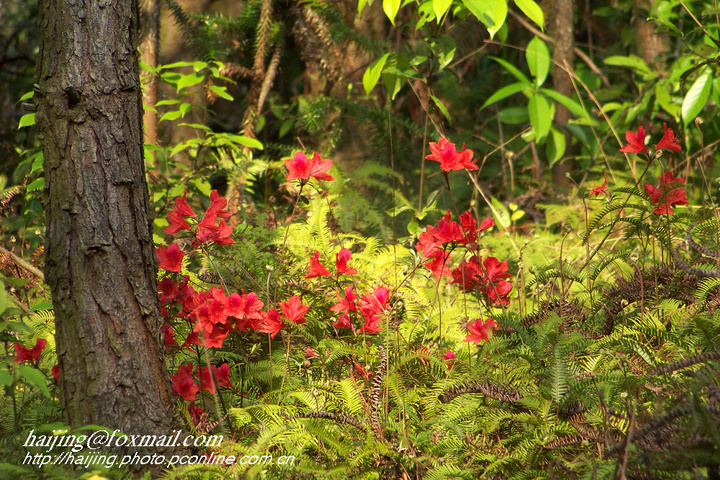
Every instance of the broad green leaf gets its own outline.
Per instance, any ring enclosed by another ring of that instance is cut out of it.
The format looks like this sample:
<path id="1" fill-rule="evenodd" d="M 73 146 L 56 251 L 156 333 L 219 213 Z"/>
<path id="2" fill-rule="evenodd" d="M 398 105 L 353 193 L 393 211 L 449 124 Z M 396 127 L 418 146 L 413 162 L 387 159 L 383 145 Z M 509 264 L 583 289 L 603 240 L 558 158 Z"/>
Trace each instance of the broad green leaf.
<path id="1" fill-rule="evenodd" d="M 472 14 L 476 16 L 487 28 L 492 39 L 494 36 L 504 23 L 507 15 L 507 0 L 462 0 L 464 4 Z"/>
<path id="2" fill-rule="evenodd" d="M 497 113 L 502 123 L 514 125 L 523 124 L 527 123 L 529 119 L 528 108 L 524 107 L 507 107 L 509 108 L 502 109 Z"/>
<path id="3" fill-rule="evenodd" d="M 680 115 L 681 111 L 681 106 L 677 103 L 673 101 L 673 99 L 667 89 L 668 85 L 666 84 L 658 84 L 655 88 L 655 95 L 657 102 L 665 111 L 671 115 L 676 118 Z"/>
<path id="4" fill-rule="evenodd" d="M 440 100 L 434 95 L 430 94 L 430 98 L 432 99 L 434 103 L 437 107 L 442 113 L 448 121 L 450 123 L 452 123 L 449 112 L 443 102 Z"/>
<path id="5" fill-rule="evenodd" d="M 544 16 L 543 12 L 541 8 L 535 1 L 531 0 L 514 0 L 515 5 L 531 20 L 535 23 L 544 31 Z"/>
<path id="6" fill-rule="evenodd" d="M 511 224 L 511 216 L 510 212 L 504 204 L 495 197 L 491 197 L 491 202 L 490 206 L 492 213 L 497 225 L 504 230 L 508 228 Z"/>
<path id="7" fill-rule="evenodd" d="M 456 51 L 456 44 L 449 36 L 441 36 L 431 45 L 433 52 L 437 57 L 440 71 L 444 69 L 453 59 Z"/>
<path id="8" fill-rule="evenodd" d="M 385 84 L 387 92 L 388 92 L 392 101 L 395 97 L 402 87 L 405 81 L 405 79 L 396 73 L 391 72 L 387 72 L 382 74 L 383 83 Z"/>
<path id="9" fill-rule="evenodd" d="M 550 133 L 546 147 L 546 155 L 550 166 L 554 165 L 558 161 L 563 157 L 566 149 L 566 141 L 565 136 L 561 131 L 556 128 L 552 127 Z"/>
<path id="10" fill-rule="evenodd" d="M 24 365 L 20 365 L 16 367 L 18 372 L 22 378 L 26 379 L 29 383 L 33 384 L 39 388 L 42 392 L 46 398 L 50 398 L 50 393 L 48 389 L 46 379 L 42 372 L 33 367 L 28 366 Z"/>
<path id="11" fill-rule="evenodd" d="M 35 191 L 43 189 L 45 185 L 45 181 L 44 177 L 40 177 L 29 184 L 25 189 L 29 192 Z"/>
<path id="12" fill-rule="evenodd" d="M 401 0 L 383 0 L 383 9 L 386 15 L 389 19 L 393 25 L 395 25 L 394 20 L 399 10 L 400 6 Z"/>
<path id="13" fill-rule="evenodd" d="M 169 69 L 182 67 L 193 66 L 195 62 L 181 61 L 180 62 L 176 62 L 171 64 L 166 65 L 162 65 L 157 68 L 160 70 Z"/>
<path id="14" fill-rule="evenodd" d="M 210 90 L 222 98 L 231 101 L 235 100 L 234 99 L 231 95 L 227 93 L 227 88 L 228 87 L 211 85 L 209 88 Z"/>
<path id="15" fill-rule="evenodd" d="M 165 121 L 170 121 L 175 120 L 183 116 L 183 113 L 179 111 L 170 111 L 172 112 L 168 112 L 161 116 L 160 121 L 159 119 L 160 122 Z"/>
<path id="16" fill-rule="evenodd" d="M 687 127 L 691 121 L 695 119 L 705 105 L 709 96 L 712 84 L 712 70 L 706 68 L 704 72 L 697 78 L 687 93 L 683 101 L 682 108 L 682 117 L 684 126 Z"/>
<path id="17" fill-rule="evenodd" d="M 531 73 L 535 78 L 537 87 L 542 86 L 546 79 L 549 72 L 551 63 L 549 50 L 543 41 L 536 36 L 529 43 L 526 52 L 526 57 L 529 69 Z"/>
<path id="18" fill-rule="evenodd" d="M 481 108 L 481 110 L 501 100 L 520 92 L 529 87 L 522 83 L 517 82 L 501 88 L 491 95 L 486 101 Z"/>
<path id="19" fill-rule="evenodd" d="M 629 68 L 641 75 L 651 73 L 651 70 L 643 59 L 634 55 L 627 56 L 611 56 L 605 59 L 604 64 L 612 66 L 619 66 Z"/>
<path id="20" fill-rule="evenodd" d="M 32 91 L 28 92 L 21 97 L 18 101 L 17 103 L 23 102 L 24 101 L 33 98 L 34 94 L 34 91 L 30 90 Z"/>
<path id="21" fill-rule="evenodd" d="M 13 377 L 6 368 L 8 367 L 2 367 L 4 368 L 0 370 L 0 385 L 5 386 L 10 386 L 12 385 Z"/>
<path id="22" fill-rule="evenodd" d="M 452 3 L 452 0 L 432 0 L 433 10 L 435 14 L 438 24 L 445 13 L 446 13 Z"/>
<path id="23" fill-rule="evenodd" d="M 193 68 L 195 72 L 198 72 L 203 69 L 207 67 L 209 65 L 205 62 L 201 61 L 197 61 L 193 63 Z"/>
<path id="24" fill-rule="evenodd" d="M 204 80 L 205 76 L 199 73 L 191 73 L 193 74 L 181 75 L 176 84 L 176 88 L 178 92 L 182 90 L 193 86 L 198 84 Z"/>
<path id="25" fill-rule="evenodd" d="M 173 99 L 171 100 L 163 100 L 156 103 L 155 106 L 156 107 L 167 105 L 176 105 L 182 103 L 180 100 Z"/>
<path id="26" fill-rule="evenodd" d="M 510 63 L 500 58 L 496 57 L 490 56 L 490 58 L 496 61 L 502 66 L 510 73 L 521 82 L 530 87 L 532 86 L 532 82 L 516 67 Z"/>
<path id="27" fill-rule="evenodd" d="M 24 115 L 20 118 L 18 129 L 25 127 L 31 126 L 35 125 L 35 113 L 29 113 Z"/>
<path id="28" fill-rule="evenodd" d="M 358 5 L 358 16 L 360 16 L 361 15 L 363 10 L 366 5 L 372 5 L 372 0 L 359 0 Z"/>
<path id="29" fill-rule="evenodd" d="M 575 100 L 568 97 L 560 93 L 550 89 L 541 89 L 541 92 L 566 108 L 574 115 L 581 118 L 585 118 L 589 120 L 591 124 L 595 125 L 597 122 L 590 117 L 589 113 L 585 111 L 581 104 Z"/>
<path id="30" fill-rule="evenodd" d="M 541 94 L 534 94 L 530 99 L 528 105 L 528 112 L 530 120 L 536 135 L 536 142 L 541 143 L 543 138 L 549 131 L 552 124 L 553 111 L 551 103 L 548 98 Z"/>
<path id="31" fill-rule="evenodd" d="M 33 173 L 37 171 L 42 169 L 44 165 L 44 156 L 42 151 L 40 151 L 32 156 L 33 160 L 33 161 L 30 173 Z"/>
<path id="32" fill-rule="evenodd" d="M 390 54 L 391 53 L 386 53 L 370 65 L 363 75 L 363 86 L 367 96 L 372 91 L 378 82 L 384 66 Z"/>

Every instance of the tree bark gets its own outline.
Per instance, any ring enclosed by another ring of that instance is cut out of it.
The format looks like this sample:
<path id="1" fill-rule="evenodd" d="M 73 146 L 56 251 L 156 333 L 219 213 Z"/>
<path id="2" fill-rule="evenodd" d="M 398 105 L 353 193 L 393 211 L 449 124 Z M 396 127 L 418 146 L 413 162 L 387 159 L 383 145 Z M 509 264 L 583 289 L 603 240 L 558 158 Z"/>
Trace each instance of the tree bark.
<path id="1" fill-rule="evenodd" d="M 569 75 L 563 68 L 565 64 L 572 69 L 574 62 L 574 39 L 573 0 L 556 0 L 553 4 L 553 35 L 554 41 L 552 77 L 554 90 L 559 93 L 572 98 L 574 89 Z M 571 148 L 571 136 L 565 127 L 570 119 L 570 112 L 562 105 L 556 103 L 555 123 L 564 131 L 566 142 L 566 155 Z M 558 185 L 568 185 L 571 183 L 565 174 L 571 171 L 572 165 L 570 161 L 556 163 L 553 167 L 553 184 Z"/>
<path id="2" fill-rule="evenodd" d="M 75 428 L 91 423 L 131 434 L 171 435 L 182 426 L 172 394 L 161 341 L 162 320 L 157 292 L 157 261 L 152 240 L 151 212 L 143 162 L 142 112 L 137 53 L 137 0 L 78 2 L 74 0 L 39 0 L 40 51 L 38 61 L 36 99 L 38 107 L 36 121 L 42 135 L 46 185 L 46 251 L 45 274 L 52 293 L 56 321 L 56 342 L 60 376 L 60 398 L 68 423 Z"/>

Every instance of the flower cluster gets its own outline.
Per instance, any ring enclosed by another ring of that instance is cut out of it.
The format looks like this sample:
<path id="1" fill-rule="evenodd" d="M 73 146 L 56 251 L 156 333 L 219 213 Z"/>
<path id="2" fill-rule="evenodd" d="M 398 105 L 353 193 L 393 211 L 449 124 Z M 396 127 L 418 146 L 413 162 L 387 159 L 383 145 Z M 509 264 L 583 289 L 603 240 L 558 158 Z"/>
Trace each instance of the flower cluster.
<path id="1" fill-rule="evenodd" d="M 644 128 L 640 125 L 637 132 L 629 131 L 626 132 L 626 138 L 627 144 L 620 149 L 621 152 L 640 154 L 648 154 L 649 152 L 645 144 L 645 139 L 646 133 Z M 681 146 L 677 142 L 677 138 L 672 129 L 668 128 L 665 122 L 663 124 L 664 134 L 660 141 L 655 146 L 655 151 L 664 150 L 668 150 L 677 152 L 681 150 Z"/>
<path id="2" fill-rule="evenodd" d="M 233 228 L 225 223 L 225 219 L 230 217 L 231 213 L 227 209 L 227 200 L 219 195 L 217 191 L 213 190 L 210 197 L 211 205 L 206 211 L 203 217 L 193 229 L 187 221 L 185 217 L 197 218 L 196 214 L 187 203 L 186 194 L 182 197 L 175 198 L 175 208 L 168 213 L 167 218 L 169 224 L 163 231 L 171 236 L 184 230 L 191 230 L 194 235 L 192 242 L 193 248 L 209 243 L 214 243 L 218 246 L 225 246 L 235 243 L 231 236 Z"/>
<path id="3" fill-rule="evenodd" d="M 675 212 L 671 207 L 677 205 L 687 205 L 689 202 L 684 191 L 681 186 L 685 184 L 685 180 L 681 177 L 675 177 L 668 171 L 658 177 L 660 183 L 654 186 L 646 183 L 644 186 L 645 193 L 649 196 L 656 207 L 653 211 L 654 214 L 671 214 Z"/>
<path id="4" fill-rule="evenodd" d="M 348 266 L 348 263 L 351 258 L 351 251 L 346 248 L 342 248 L 336 255 L 336 271 L 338 276 L 341 274 L 350 275 L 354 275 L 358 273 L 357 269 Z M 306 279 L 309 279 L 322 276 L 331 276 L 331 273 L 322 264 L 319 259 L 320 255 L 320 251 L 315 251 L 313 255 L 310 258 L 310 264 L 308 272 L 305 276 Z"/>
<path id="5" fill-rule="evenodd" d="M 327 173 L 334 163 L 329 159 L 322 159 L 318 153 L 314 152 L 312 158 L 308 159 L 306 155 L 302 152 L 297 152 L 292 158 L 285 161 L 285 165 L 288 170 L 288 174 L 286 178 L 288 182 L 298 179 L 303 184 L 308 181 L 311 176 L 320 180 L 334 180 L 334 177 Z"/>
<path id="6" fill-rule="evenodd" d="M 16 355 L 13 362 L 20 363 L 24 361 L 29 361 L 36 365 L 41 356 L 41 353 L 45 348 L 47 344 L 47 340 L 38 337 L 35 344 L 30 350 L 19 343 L 15 342 L 14 347 Z"/>
<path id="7" fill-rule="evenodd" d="M 198 392 L 202 390 L 208 391 L 210 394 L 214 394 L 216 386 L 221 386 L 232 387 L 233 385 L 229 378 L 229 373 L 230 369 L 227 363 L 222 364 L 219 368 L 211 364 L 212 373 L 207 367 L 199 367 L 193 370 L 193 365 L 191 361 L 190 363 L 179 366 L 175 374 L 171 375 L 172 385 L 173 391 L 187 401 L 194 401 Z M 194 381 L 197 377 L 198 382 Z"/>
<path id="8" fill-rule="evenodd" d="M 466 150 L 464 144 L 462 151 L 458 152 L 454 144 L 449 142 L 446 138 L 440 138 L 438 143 L 431 142 L 429 146 L 432 154 L 426 156 L 425 159 L 436 161 L 440 163 L 440 167 L 445 173 L 453 170 L 478 170 L 478 167 L 473 159 L 473 150 Z"/>

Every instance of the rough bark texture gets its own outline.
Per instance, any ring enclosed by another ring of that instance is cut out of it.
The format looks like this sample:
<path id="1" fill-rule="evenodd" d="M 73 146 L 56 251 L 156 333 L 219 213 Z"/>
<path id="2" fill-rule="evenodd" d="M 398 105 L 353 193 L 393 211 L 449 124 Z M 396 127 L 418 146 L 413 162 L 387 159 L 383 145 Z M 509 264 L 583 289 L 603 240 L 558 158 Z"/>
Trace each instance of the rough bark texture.
<path id="1" fill-rule="evenodd" d="M 569 74 L 562 68 L 566 63 L 569 68 L 573 68 L 574 60 L 574 39 L 573 0 L 556 0 L 553 4 L 554 11 L 553 34 L 554 39 L 552 81 L 553 79 L 553 89 L 559 93 L 572 98 L 574 90 Z M 556 104 L 555 122 L 565 133 L 567 155 L 571 147 L 571 136 L 565 127 L 570 118 L 570 112 L 560 104 Z M 555 185 L 569 185 L 570 181 L 566 178 L 566 173 L 570 172 L 572 165 L 570 160 L 553 165 L 553 179 Z"/>
<path id="2" fill-rule="evenodd" d="M 141 31 L 140 46 L 142 62 L 152 67 L 157 67 L 158 63 L 160 19 L 160 0 L 140 0 L 140 23 Z M 158 99 L 158 84 L 156 75 L 143 71 L 143 82 L 146 86 L 143 91 L 143 100 L 146 105 L 154 106 Z M 157 144 L 157 113 L 150 109 L 146 109 L 143 116 L 145 142 L 153 144 Z"/>
<path id="3" fill-rule="evenodd" d="M 132 434 L 169 435 L 182 426 L 175 408 L 161 346 L 161 324 L 156 282 L 157 262 L 152 241 L 151 214 L 143 163 L 142 109 L 137 56 L 137 0 L 103 0 L 80 2 L 73 0 L 40 0 L 39 13 L 40 46 L 36 96 L 38 107 L 36 120 L 43 137 L 47 201 L 46 206 L 46 279 L 51 289 L 56 319 L 56 340 L 61 382 L 61 400 L 67 421 L 73 428 L 92 423 Z"/>

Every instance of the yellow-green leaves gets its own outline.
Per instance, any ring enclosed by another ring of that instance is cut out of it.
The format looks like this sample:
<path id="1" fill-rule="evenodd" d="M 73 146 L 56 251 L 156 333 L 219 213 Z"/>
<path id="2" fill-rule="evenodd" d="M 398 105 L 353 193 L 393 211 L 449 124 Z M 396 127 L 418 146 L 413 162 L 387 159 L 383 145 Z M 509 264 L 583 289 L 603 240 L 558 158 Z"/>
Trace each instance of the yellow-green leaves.
<path id="1" fill-rule="evenodd" d="M 492 39 L 504 23 L 507 15 L 507 0 L 461 0 L 468 9 L 474 15 L 486 26 Z"/>
<path id="2" fill-rule="evenodd" d="M 543 12 L 541 8 L 535 1 L 531 0 L 514 0 L 515 5 L 532 21 L 538 25 L 544 31 L 544 16 Z"/>
<path id="3" fill-rule="evenodd" d="M 539 87 L 543 85 L 549 72 L 551 63 L 549 50 L 543 41 L 539 37 L 534 37 L 528 44 L 526 52 L 526 59 L 531 74 L 535 79 L 536 86 Z"/>
<path id="4" fill-rule="evenodd" d="M 387 53 L 372 63 L 365 72 L 363 76 L 363 86 L 367 96 L 370 92 L 375 87 L 379 80 L 382 72 L 386 61 L 390 54 Z"/>
<path id="5" fill-rule="evenodd" d="M 683 124 L 687 127 L 689 123 L 695 119 L 707 102 L 712 86 L 712 70 L 706 67 L 690 88 L 687 93 L 683 101 L 682 108 L 682 116 Z"/>

